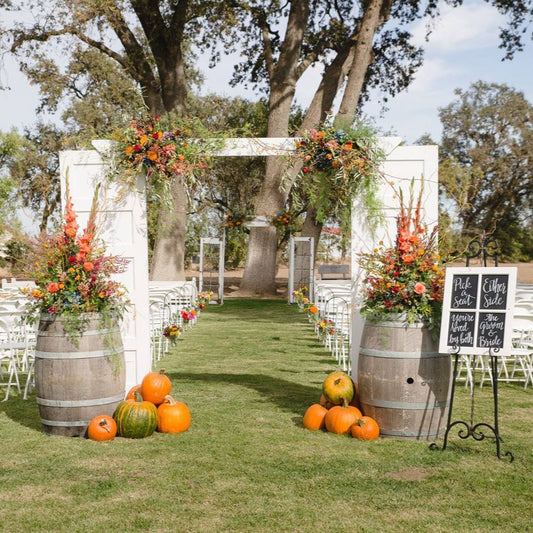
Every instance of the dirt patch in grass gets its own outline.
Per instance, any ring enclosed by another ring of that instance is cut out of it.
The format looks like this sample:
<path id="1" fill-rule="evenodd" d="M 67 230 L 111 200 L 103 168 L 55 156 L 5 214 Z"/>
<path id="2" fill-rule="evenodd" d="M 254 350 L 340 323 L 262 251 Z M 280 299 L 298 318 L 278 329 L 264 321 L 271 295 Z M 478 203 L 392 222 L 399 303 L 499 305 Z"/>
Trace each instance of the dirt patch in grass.
<path id="1" fill-rule="evenodd" d="M 387 474 L 387 477 L 397 480 L 402 481 L 421 481 L 427 478 L 431 474 L 429 471 L 422 468 L 411 468 Z"/>

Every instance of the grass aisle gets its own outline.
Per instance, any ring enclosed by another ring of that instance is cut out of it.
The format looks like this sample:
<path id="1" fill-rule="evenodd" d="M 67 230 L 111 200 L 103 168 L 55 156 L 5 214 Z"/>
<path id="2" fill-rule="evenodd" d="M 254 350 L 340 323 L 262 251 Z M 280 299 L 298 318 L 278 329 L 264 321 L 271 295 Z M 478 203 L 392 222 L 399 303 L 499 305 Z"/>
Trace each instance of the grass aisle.
<path id="1" fill-rule="evenodd" d="M 2 447 L 0 475 L 0 531 L 13 532 L 114 531 L 133 532 L 256 532 L 503 531 L 530 531 L 532 526 L 533 460 L 531 437 L 533 394 L 514 384 L 500 387 L 501 431 L 506 441 L 503 450 L 511 449 L 517 457 L 513 464 L 496 459 L 493 442 L 460 441 L 454 436 L 445 452 L 430 452 L 426 443 L 381 439 L 375 442 L 359 442 L 349 437 L 304 430 L 300 421 L 307 406 L 319 399 L 322 380 L 335 368 L 334 361 L 316 339 L 311 326 L 295 307 L 278 300 L 228 299 L 223 307 L 210 307 L 160 363 L 172 380 L 174 397 L 188 404 L 194 420 L 188 432 L 177 435 L 158 434 L 143 440 L 116 439 L 105 444 L 79 439 L 50 438 L 42 434 L 34 395 L 27 403 L 15 397 L 0 405 L 0 440 Z M 491 414 L 491 395 L 486 387 L 477 394 L 482 417 Z M 468 396 L 462 386 L 458 392 L 456 412 L 463 418 L 468 417 Z"/>

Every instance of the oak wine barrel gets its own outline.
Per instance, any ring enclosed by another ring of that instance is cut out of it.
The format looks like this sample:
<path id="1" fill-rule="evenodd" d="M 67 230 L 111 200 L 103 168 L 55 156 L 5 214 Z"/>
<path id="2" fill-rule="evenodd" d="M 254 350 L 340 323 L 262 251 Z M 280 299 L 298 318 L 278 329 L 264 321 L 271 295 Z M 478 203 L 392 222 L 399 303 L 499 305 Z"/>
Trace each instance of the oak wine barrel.
<path id="1" fill-rule="evenodd" d="M 379 423 L 381 436 L 402 439 L 433 440 L 446 430 L 451 382 L 451 364 L 450 355 L 438 353 L 438 341 L 432 337 L 431 331 L 421 322 L 410 323 L 400 320 L 373 322 L 367 320 L 363 330 L 359 354 L 358 372 L 360 401 L 364 414 L 373 418 Z"/>
<path id="2" fill-rule="evenodd" d="M 125 370 L 124 353 L 119 325 L 115 319 L 111 324 L 105 324 L 100 314 L 87 314 L 84 331 L 73 339 L 67 334 L 63 317 L 45 314 L 41 315 L 37 335 L 35 359 L 35 383 L 37 402 L 44 431 L 50 435 L 63 436 L 84 436 L 88 425 L 92 418 L 98 415 L 105 414 L 112 416 L 117 405 L 125 397 Z"/>

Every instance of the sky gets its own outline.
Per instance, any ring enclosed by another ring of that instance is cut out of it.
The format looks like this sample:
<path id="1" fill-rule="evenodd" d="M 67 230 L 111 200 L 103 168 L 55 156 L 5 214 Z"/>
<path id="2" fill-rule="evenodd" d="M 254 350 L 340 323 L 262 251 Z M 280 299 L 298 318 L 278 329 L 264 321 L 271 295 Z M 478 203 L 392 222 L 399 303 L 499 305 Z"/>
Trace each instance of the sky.
<path id="1" fill-rule="evenodd" d="M 424 43 L 425 21 L 414 26 L 414 33 L 417 43 L 424 44 L 425 60 L 410 88 L 389 100 L 387 112 L 381 113 L 375 93 L 363 111 L 372 118 L 382 131 L 402 137 L 407 145 L 427 133 L 438 143 L 441 135 L 441 128 L 437 110 L 455 100 L 454 89 L 459 88 L 466 90 L 474 82 L 480 80 L 508 85 L 523 92 L 528 101 L 533 103 L 533 44 L 527 36 L 526 51 L 515 54 L 515 60 L 502 62 L 503 50 L 499 49 L 499 26 L 504 25 L 504 19 L 497 10 L 481 0 L 468 0 L 459 8 L 444 7 L 428 43 Z M 30 126 L 35 120 L 35 108 L 38 103 L 38 88 L 31 86 L 11 59 L 5 57 L 4 66 L 0 73 L 0 81 L 11 86 L 10 91 L 0 91 L 0 131 L 6 131 L 15 126 L 20 130 L 25 126 Z M 229 83 L 234 57 L 225 57 L 220 65 L 211 71 L 207 67 L 207 58 L 200 58 L 198 65 L 207 77 L 203 93 L 213 92 L 229 96 L 242 96 L 255 100 L 258 95 L 240 88 L 230 88 Z M 297 90 L 297 101 L 304 106 L 309 102 L 319 80 L 319 71 L 309 71 Z"/>

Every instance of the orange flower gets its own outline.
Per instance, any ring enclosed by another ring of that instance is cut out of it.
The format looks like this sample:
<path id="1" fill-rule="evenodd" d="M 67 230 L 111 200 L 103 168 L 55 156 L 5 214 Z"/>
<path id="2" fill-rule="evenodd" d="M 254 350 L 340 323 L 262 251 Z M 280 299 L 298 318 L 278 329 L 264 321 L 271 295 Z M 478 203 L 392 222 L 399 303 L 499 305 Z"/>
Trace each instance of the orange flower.
<path id="1" fill-rule="evenodd" d="M 64 227 L 65 234 L 70 238 L 74 238 L 76 236 L 77 232 L 77 227 L 72 225 L 68 225 Z"/>
<path id="2" fill-rule="evenodd" d="M 41 298 L 42 296 L 42 294 L 40 290 L 38 289 L 34 289 L 32 292 L 32 296 L 35 298 Z"/>
<path id="3" fill-rule="evenodd" d="M 318 313 L 318 309 L 317 307 L 313 305 L 314 306 L 310 306 L 309 311 L 309 312 L 313 314 L 317 314 Z"/>
<path id="4" fill-rule="evenodd" d="M 134 149 L 133 150 L 133 146 L 130 145 L 125 148 L 125 152 L 127 156 L 130 156 L 132 153 Z"/>
<path id="5" fill-rule="evenodd" d="M 88 261 L 83 264 L 84 271 L 85 270 L 89 272 L 93 270 L 94 268 L 94 264 L 92 262 Z"/>
<path id="6" fill-rule="evenodd" d="M 426 288 L 425 284 L 421 282 L 417 282 L 414 286 L 414 292 L 417 294 L 421 295 L 425 293 L 426 289 Z"/>
<path id="7" fill-rule="evenodd" d="M 415 257 L 411 254 L 404 254 L 402 257 L 403 262 L 406 264 L 410 264 L 414 262 L 415 261 Z"/>
<path id="8" fill-rule="evenodd" d="M 158 156 L 156 152 L 152 150 L 149 150 L 147 153 L 147 155 L 148 159 L 152 161 L 156 161 L 158 158 Z"/>
<path id="9" fill-rule="evenodd" d="M 148 136 L 144 135 L 140 138 L 140 143 L 141 145 L 145 144 L 148 140 Z"/>
<path id="10" fill-rule="evenodd" d="M 59 288 L 59 287 L 58 283 L 54 282 L 47 284 L 47 291 L 50 293 L 54 293 L 58 292 Z"/>

